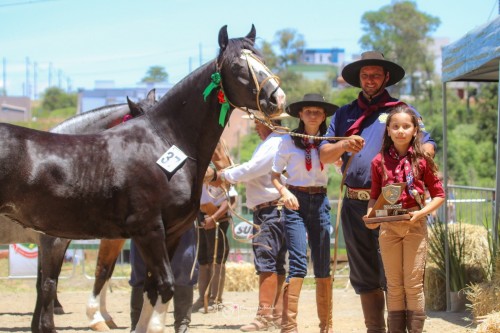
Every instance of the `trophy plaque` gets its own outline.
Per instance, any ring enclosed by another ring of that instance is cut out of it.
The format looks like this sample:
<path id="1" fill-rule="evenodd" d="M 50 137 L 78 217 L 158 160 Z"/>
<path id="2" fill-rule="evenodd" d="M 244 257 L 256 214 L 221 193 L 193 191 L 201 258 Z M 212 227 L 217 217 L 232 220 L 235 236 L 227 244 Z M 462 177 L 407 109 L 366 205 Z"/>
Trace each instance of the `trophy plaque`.
<path id="1" fill-rule="evenodd" d="M 363 219 L 365 223 L 369 224 L 370 223 L 391 222 L 395 221 L 408 220 L 411 218 L 407 210 L 402 208 L 402 204 L 396 204 L 400 197 L 406 186 L 405 182 L 388 185 L 382 188 L 382 191 L 379 197 L 376 201 L 369 215 Z"/>

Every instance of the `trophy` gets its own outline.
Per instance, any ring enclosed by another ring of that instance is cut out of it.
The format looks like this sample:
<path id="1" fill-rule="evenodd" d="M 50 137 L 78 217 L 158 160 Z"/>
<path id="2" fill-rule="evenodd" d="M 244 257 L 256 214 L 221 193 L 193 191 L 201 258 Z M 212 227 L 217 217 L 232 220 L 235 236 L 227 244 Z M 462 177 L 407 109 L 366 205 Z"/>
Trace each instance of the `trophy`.
<path id="1" fill-rule="evenodd" d="M 409 220 L 411 217 L 408 213 L 407 209 L 403 209 L 401 204 L 396 204 L 400 197 L 406 186 L 405 182 L 388 185 L 382 188 L 381 194 L 375 203 L 369 215 L 363 218 L 364 222 L 368 224 L 372 223 L 389 222 L 405 220 Z"/>

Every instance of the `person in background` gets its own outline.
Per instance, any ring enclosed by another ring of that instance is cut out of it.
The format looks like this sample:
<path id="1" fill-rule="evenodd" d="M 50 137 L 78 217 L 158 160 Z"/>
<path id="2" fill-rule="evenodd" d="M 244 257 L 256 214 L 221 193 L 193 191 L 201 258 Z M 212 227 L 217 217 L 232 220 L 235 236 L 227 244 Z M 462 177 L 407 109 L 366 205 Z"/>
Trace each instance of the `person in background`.
<path id="1" fill-rule="evenodd" d="M 273 160 L 278 150 L 281 139 L 281 135 L 273 133 L 271 129 L 255 118 L 255 130 L 262 141 L 256 148 L 250 160 L 233 168 L 226 169 L 218 172 L 217 178 L 218 182 L 227 182 L 231 184 L 246 183 L 246 204 L 253 212 L 253 220 L 254 226 L 252 238 L 255 268 L 259 278 L 259 302 L 256 317 L 251 323 L 242 326 L 240 330 L 244 332 L 263 331 L 281 327 L 282 309 L 282 288 L 285 278 L 286 248 L 284 232 L 284 221 L 279 206 L 280 195 L 271 182 L 271 169 Z M 281 125 L 281 119 L 287 117 L 287 114 L 283 114 L 269 120 L 276 126 Z M 264 119 L 263 113 L 258 112 L 257 117 Z"/>
<path id="2" fill-rule="evenodd" d="M 433 212 L 443 204 L 445 195 L 442 184 L 437 174 L 437 167 L 432 158 L 424 153 L 421 143 L 421 132 L 419 127 L 417 115 L 405 104 L 394 108 L 389 114 L 381 151 L 373 160 L 371 164 L 371 173 L 372 177 L 371 191 L 367 214 L 365 218 L 369 215 L 382 192 L 382 188 L 390 184 L 401 183 L 407 183 L 394 205 L 401 205 L 401 209 L 408 211 L 411 220 L 405 220 L 380 223 L 380 233 L 379 240 L 382 259 L 387 280 L 387 293 L 388 325 L 390 333 L 405 333 L 407 329 L 411 333 L 422 333 L 426 316 L 425 312 L 424 279 L 427 251 L 427 215 Z M 430 194 L 431 200 L 425 205 L 425 192 L 426 188 Z M 375 224 L 367 224 L 367 227 L 374 228 Z"/>
<path id="3" fill-rule="evenodd" d="M 363 219 L 370 197 L 371 180 L 370 163 L 380 150 L 385 129 L 388 110 L 402 102 L 390 96 L 386 88 L 399 82 L 405 75 L 404 69 L 396 63 L 385 59 L 382 53 L 375 51 L 369 51 L 361 54 L 361 59 L 348 64 L 342 71 L 342 76 L 346 82 L 353 86 L 361 88 L 358 98 L 349 104 L 342 106 L 335 114 L 326 133 L 326 137 L 350 137 L 344 140 L 322 141 L 320 148 L 320 158 L 323 163 L 336 163 L 341 157 L 343 163 L 342 170 L 345 174 L 346 193 L 342 202 L 341 219 L 350 270 L 350 282 L 356 292 L 360 297 L 367 333 L 387 332 L 384 318 L 386 281 L 379 252 L 378 237 L 378 229 L 372 230 L 366 228 Z M 422 138 L 423 148 L 429 156 L 434 156 L 434 142 L 424 130 L 424 124 L 418 119 L 423 134 Z"/>
<path id="4" fill-rule="evenodd" d="M 284 135 L 278 151 L 274 159 L 272 169 L 272 182 L 281 195 L 281 200 L 284 204 L 285 224 L 285 230 L 289 261 L 289 273 L 285 283 L 283 301 L 283 309 L 282 332 L 297 332 L 297 324 L 298 304 L 303 281 L 307 273 L 307 244 L 311 249 L 311 254 L 316 284 L 316 301 L 320 332 L 333 332 L 332 325 L 332 278 L 330 266 L 330 231 L 331 227 L 330 214 L 330 206 L 326 188 L 328 180 L 327 167 L 319 161 L 319 141 L 308 136 L 322 137 L 327 129 L 326 118 L 333 115 L 338 106 L 326 102 L 320 94 L 306 94 L 301 101 L 290 104 L 286 111 L 291 115 L 300 119 L 298 128 L 293 131 L 295 135 L 288 134 Z M 285 184 L 280 175 L 286 170 L 288 176 Z"/>
<path id="5" fill-rule="evenodd" d="M 225 266 L 229 252 L 229 244 L 227 236 L 227 232 L 231 216 L 229 212 L 229 205 L 234 205 L 237 194 L 234 188 L 225 189 L 204 183 L 202 189 L 202 193 L 200 203 L 200 211 L 198 216 L 199 226 L 199 242 L 198 257 L 199 269 L 198 288 L 199 296 L 193 305 L 193 311 L 200 311 L 204 313 L 216 312 L 223 306 L 222 299 L 225 281 Z M 205 304 L 205 294 L 208 293 L 208 305 Z M 227 200 L 226 190 L 228 191 L 231 203 Z"/>
<path id="6" fill-rule="evenodd" d="M 171 262 L 175 282 L 173 299 L 174 307 L 174 325 L 175 333 L 187 333 L 191 320 L 191 316 L 193 300 L 193 290 L 198 278 L 197 264 L 191 277 L 192 266 L 196 264 L 195 260 L 196 254 L 196 231 L 194 221 L 192 227 L 182 235 Z M 143 296 L 144 298 L 143 286 L 146 275 L 146 266 L 133 241 L 131 241 L 130 246 L 131 275 L 129 282 L 132 288 L 130 304 L 131 332 L 134 332 L 139 319 L 143 304 Z"/>

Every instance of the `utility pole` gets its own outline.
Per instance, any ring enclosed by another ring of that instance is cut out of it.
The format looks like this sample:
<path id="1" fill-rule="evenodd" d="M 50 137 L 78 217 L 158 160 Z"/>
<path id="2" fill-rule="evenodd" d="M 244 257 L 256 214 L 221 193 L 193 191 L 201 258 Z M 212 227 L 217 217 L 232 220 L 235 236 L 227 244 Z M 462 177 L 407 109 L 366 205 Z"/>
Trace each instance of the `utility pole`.
<path id="1" fill-rule="evenodd" d="M 202 64 L 202 45 L 200 42 L 199 47 L 199 65 L 201 68 Z"/>
<path id="2" fill-rule="evenodd" d="M 38 99 L 37 84 L 37 79 L 38 75 L 37 70 L 37 64 L 36 60 L 33 64 L 33 83 L 33 92 L 34 100 L 36 100 Z"/>
<path id="3" fill-rule="evenodd" d="M 7 84 L 6 77 L 6 57 L 3 57 L 3 74 L 2 95 L 5 96 L 7 95 L 7 91 L 6 84 Z"/>
<path id="4" fill-rule="evenodd" d="M 31 98 L 30 79 L 30 62 L 29 57 L 26 57 L 26 73 L 25 88 L 24 95 L 29 98 Z"/>
<path id="5" fill-rule="evenodd" d="M 62 70 L 58 70 L 58 88 L 61 89 L 62 89 Z"/>
<path id="6" fill-rule="evenodd" d="M 52 77 L 53 67 L 52 62 L 49 62 L 48 77 L 48 86 L 49 88 L 52 87 Z"/>

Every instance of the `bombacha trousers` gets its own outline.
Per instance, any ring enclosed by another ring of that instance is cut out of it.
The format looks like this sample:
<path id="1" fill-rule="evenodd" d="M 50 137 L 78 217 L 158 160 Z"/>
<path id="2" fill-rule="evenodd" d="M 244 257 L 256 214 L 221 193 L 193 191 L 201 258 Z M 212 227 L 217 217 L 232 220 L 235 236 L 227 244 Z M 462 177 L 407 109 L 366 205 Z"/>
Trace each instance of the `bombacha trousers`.
<path id="1" fill-rule="evenodd" d="M 414 222 L 405 221 L 389 222 L 381 223 L 379 238 L 380 249 L 387 282 L 387 305 L 388 311 L 398 311 L 403 310 L 420 311 L 424 311 L 425 307 L 425 301 L 423 284 L 427 250 L 428 237 L 426 220 L 422 219 Z"/>

